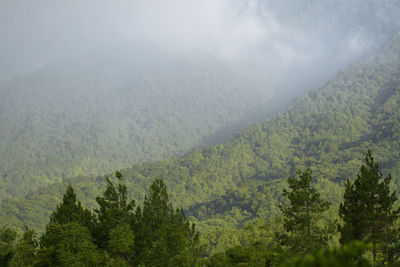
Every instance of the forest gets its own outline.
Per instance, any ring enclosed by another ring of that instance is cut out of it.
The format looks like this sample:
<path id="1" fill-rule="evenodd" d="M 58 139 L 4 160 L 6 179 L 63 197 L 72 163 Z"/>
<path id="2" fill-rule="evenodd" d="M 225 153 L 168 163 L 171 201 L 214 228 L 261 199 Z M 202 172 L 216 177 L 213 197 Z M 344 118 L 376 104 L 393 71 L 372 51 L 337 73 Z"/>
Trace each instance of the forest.
<path id="1" fill-rule="evenodd" d="M 346 181 L 344 195 L 338 211 L 340 221 L 324 216 L 331 205 L 314 186 L 315 179 L 310 168 L 297 171 L 297 175 L 287 179 L 288 187 L 283 189 L 283 195 L 287 200 L 287 204 L 279 206 L 283 220 L 279 223 L 271 224 L 265 221 L 258 225 L 247 225 L 244 245 L 226 247 L 224 251 L 212 254 L 207 253 L 207 244 L 202 243 L 194 223 L 189 222 L 181 208 L 174 209 L 170 201 L 166 186 L 161 178 L 153 181 L 142 203 L 136 206 L 135 200 L 128 198 L 128 191 L 120 171 L 115 173 L 117 184 L 113 183 L 107 175 L 105 178 L 107 186 L 103 194 L 96 197 L 97 207 L 92 211 L 82 206 L 71 185 L 68 185 L 62 201 L 51 215 L 43 233 L 38 239 L 36 232 L 26 226 L 24 233 L 8 226 L 0 229 L 0 263 L 4 266 L 371 266 L 388 265 L 392 266 L 400 264 L 400 233 L 398 221 L 400 209 L 396 203 L 398 198 L 397 192 L 390 189 L 392 178 L 390 174 L 384 177 L 378 164 L 368 149 L 357 177 Z M 332 239 L 338 236 L 340 245 Z M 235 234 L 231 233 L 233 239 Z"/>
<path id="2" fill-rule="evenodd" d="M 399 86 L 399 36 L 397 33 L 377 54 L 367 57 L 340 73 L 322 88 L 294 101 L 287 111 L 261 123 L 254 124 L 233 137 L 229 142 L 194 150 L 182 156 L 175 156 L 163 161 L 136 164 L 129 168 L 121 170 L 132 197 L 140 201 L 143 200 L 151 181 L 157 178 L 162 178 L 170 189 L 171 201 L 186 210 L 201 230 L 204 225 L 210 232 L 228 226 L 235 228 L 244 225 L 247 221 L 259 218 L 273 217 L 277 214 L 281 196 L 277 192 L 281 191 L 287 177 L 295 175 L 297 170 L 309 167 L 319 179 L 317 185 L 334 205 L 338 205 L 343 191 L 342 186 L 345 180 L 356 175 L 366 150 L 371 149 L 381 164 L 382 170 L 393 175 L 396 186 L 400 175 L 399 158 L 400 99 Z M 36 229 L 44 229 L 46 218 L 54 209 L 65 189 L 67 184 L 71 183 L 82 202 L 89 208 L 95 208 L 94 198 L 104 189 L 105 185 L 103 176 L 70 178 L 33 191 L 19 199 L 7 198 L 0 202 L 0 222 L 22 227 L 25 224 Z"/>
<path id="3" fill-rule="evenodd" d="M 400 266 L 400 203 L 397 198 L 400 186 L 400 3 L 395 0 L 380 1 L 338 0 L 330 2 L 301 0 L 291 1 L 240 1 L 229 1 L 241 10 L 234 17 L 245 30 L 231 35 L 220 32 L 226 39 L 216 44 L 234 48 L 239 42 L 237 37 L 258 27 L 266 30 L 266 39 L 244 47 L 238 58 L 229 54 L 220 55 L 205 44 L 196 51 L 175 43 L 140 42 L 97 47 L 88 53 L 69 55 L 33 72 L 17 75 L 0 81 L 0 266 Z M 165 13 L 172 11 L 167 4 Z"/>
<path id="4" fill-rule="evenodd" d="M 32 190 L 67 178 L 82 175 L 96 176 L 140 162 L 162 160 L 174 155 L 178 155 L 203 144 L 211 144 L 223 140 L 222 136 L 229 135 L 237 130 L 249 117 L 274 111 L 276 107 L 254 110 L 253 106 L 259 106 L 269 98 L 257 92 L 258 88 L 248 79 L 226 64 L 217 61 L 191 62 L 187 59 L 182 59 L 185 64 L 170 58 L 159 55 L 157 59 L 160 63 L 154 68 L 147 61 L 156 60 L 154 55 L 150 58 L 143 55 L 142 49 L 136 48 L 134 52 L 126 49 L 106 56 L 100 53 L 84 58 L 90 63 L 82 63 L 75 58 L 26 76 L 15 78 L 0 84 L 0 131 L 2 135 L 0 142 L 0 199 L 8 197 L 22 197 Z M 128 58 L 124 53 L 132 53 Z"/>
<path id="5" fill-rule="evenodd" d="M 398 265 L 399 244 L 397 192 L 399 179 L 399 121 L 400 117 L 399 56 L 399 35 L 396 34 L 378 54 L 364 59 L 340 74 L 322 88 L 296 100 L 288 110 L 261 124 L 254 124 L 226 143 L 200 149 L 159 162 L 138 164 L 106 177 L 81 177 L 48 186 L 28 194 L 26 198 L 18 200 L 6 199 L 1 202 L 2 240 L 2 262 L 11 266 L 91 266 L 95 265 L 158 266 L 264 266 L 320 266 L 327 263 L 338 266 Z"/>
<path id="6" fill-rule="evenodd" d="M 331 2 L 302 0 L 262 1 L 232 0 L 232 5 L 240 9 L 234 13 L 245 13 L 250 1 L 260 5 L 242 23 L 240 15 L 233 23 L 247 27 L 247 19 L 258 24 L 272 40 L 264 40 L 241 58 L 225 59 L 206 50 L 184 47 L 184 40 L 172 47 L 163 40 L 143 40 L 143 43 L 113 40 L 115 46 L 97 45 L 84 52 L 70 54 L 61 50 L 55 59 L 35 70 L 2 77 L 6 71 L 1 70 L 16 67 L 6 59 L 19 58 L 22 69 L 29 65 L 29 55 L 40 62 L 53 50 L 51 44 L 58 39 L 46 37 L 47 43 L 36 45 L 33 32 L 59 26 L 59 20 L 52 21 L 41 12 L 55 12 L 54 1 L 42 0 L 37 4 L 21 0 L 0 3 L 1 29 L 2 33 L 0 57 L 6 61 L 0 65 L 0 198 L 22 198 L 36 189 L 77 176 L 96 176 L 130 167 L 136 163 L 164 160 L 172 156 L 182 155 L 195 148 L 226 142 L 230 136 L 252 122 L 261 122 L 278 112 L 284 112 L 291 100 L 321 86 L 349 64 L 380 47 L 399 25 L 400 4 L 395 0 L 376 1 L 336 0 Z M 72 17 L 86 21 L 90 17 L 91 7 L 85 14 L 74 1 L 60 1 L 58 18 Z M 248 42 L 243 38 L 231 40 L 233 33 L 225 36 L 223 50 L 232 49 L 235 43 Z M 182 6 L 177 0 L 165 6 L 168 11 Z M 79 32 L 79 25 L 73 27 L 75 21 L 66 21 L 62 27 L 72 27 Z M 18 39 L 17 29 L 27 33 L 28 39 Z M 168 30 L 174 32 L 167 23 L 156 21 Z M 192 11 L 195 17 L 203 15 L 200 9 Z M 68 43 L 77 41 L 75 36 L 67 36 Z M 34 54 L 35 50 L 44 50 L 42 57 Z M 120 10 L 115 16 L 119 18 L 127 14 Z M 200 21 L 198 26 L 202 30 L 207 21 Z M 100 7 L 108 0 L 100 0 L 96 6 Z M 107 9 L 120 6 L 113 2 Z M 30 16 L 24 13 L 24 9 L 31 9 Z M 62 33 L 58 27 L 50 31 Z M 276 34 L 274 29 L 278 24 L 280 29 Z M 23 51 L 13 51 L 23 45 Z M 17 23 L 29 18 L 31 22 Z M 41 20 L 43 29 L 37 29 Z M 102 26 L 104 20 L 95 21 Z M 188 52 L 177 52 L 171 48 Z"/>

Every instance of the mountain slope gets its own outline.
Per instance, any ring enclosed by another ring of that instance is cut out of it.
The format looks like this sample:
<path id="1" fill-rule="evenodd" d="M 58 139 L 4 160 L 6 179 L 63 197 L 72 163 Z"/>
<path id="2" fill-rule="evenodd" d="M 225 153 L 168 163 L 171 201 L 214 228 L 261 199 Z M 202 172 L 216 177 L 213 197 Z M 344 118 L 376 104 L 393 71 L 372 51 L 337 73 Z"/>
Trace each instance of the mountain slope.
<path id="1" fill-rule="evenodd" d="M 232 0 L 214 6 L 206 3 L 194 6 L 176 1 L 164 5 L 166 10 L 154 17 L 143 10 L 153 10 L 152 4 L 126 6 L 120 3 L 97 3 L 96 6 L 62 3 L 54 9 L 52 1 L 28 5 L 21 0 L 2 4 L 4 15 L 0 24 L 1 53 L 4 62 L 0 76 L 31 69 L 36 70 L 51 59 L 58 60 L 34 73 L 15 77 L 0 84 L 0 199 L 25 196 L 29 191 L 71 177 L 102 174 L 140 162 L 162 160 L 174 155 L 180 155 L 193 148 L 218 143 L 249 122 L 259 121 L 288 102 L 286 98 L 300 95 L 307 90 L 318 87 L 354 59 L 378 46 L 399 23 L 400 3 L 395 0 L 380 1 L 338 0 L 328 2 L 303 0 L 274 2 L 264 1 Z M 20 23 L 27 17 L 23 10 L 30 10 L 32 17 L 36 18 L 33 24 Z M 114 17 L 124 25 L 112 27 L 110 23 Z M 102 13 L 98 21 L 89 14 Z M 108 33 L 101 27 L 105 22 L 110 29 Z M 58 32 L 57 36 L 49 36 L 47 32 Z M 50 11 L 55 17 L 42 16 Z M 75 18 L 77 24 L 71 23 L 70 16 Z M 82 34 L 80 42 L 73 37 Z M 188 12 L 170 12 L 176 9 Z M 32 38 L 37 34 L 44 39 Z M 142 12 L 144 16 L 131 16 Z M 111 12 L 99 12 L 104 8 Z M 91 48 L 93 52 L 81 52 Z M 121 31 L 116 37 L 114 30 Z"/>
<path id="2" fill-rule="evenodd" d="M 215 226 L 230 222 L 231 227 L 237 226 L 252 218 L 273 216 L 276 212 L 276 205 L 281 201 L 280 192 L 283 185 L 282 180 L 294 174 L 297 169 L 308 166 L 312 169 L 319 182 L 319 187 L 332 202 L 338 202 L 340 195 L 340 183 L 346 179 L 355 177 L 366 149 L 371 149 L 379 162 L 384 172 L 392 172 L 396 185 L 400 182 L 400 36 L 398 33 L 378 54 L 365 59 L 339 74 L 322 88 L 299 99 L 286 112 L 266 121 L 261 124 L 254 124 L 226 143 L 193 151 L 184 155 L 153 163 L 138 164 L 122 172 L 132 196 L 138 199 L 143 199 L 145 190 L 154 178 L 161 177 L 166 181 L 173 201 L 178 205 L 187 209 L 192 218 L 207 228 L 207 224 Z M 57 183 L 28 194 L 26 198 L 18 200 L 6 199 L 1 203 L 1 223 L 24 224 L 41 228 L 50 212 L 61 197 L 67 183 L 72 183 L 82 201 L 90 207 L 94 207 L 93 199 L 100 191 L 104 185 L 104 178 L 82 178 L 66 179 L 64 183 Z"/>
<path id="3" fill-rule="evenodd" d="M 240 127 L 241 122 L 255 119 L 256 113 L 264 113 L 268 109 L 255 110 L 271 97 L 271 92 L 262 92 L 246 74 L 222 62 L 197 58 L 177 58 L 161 52 L 150 54 L 139 49 L 125 48 L 121 51 L 109 51 L 101 49 L 83 58 L 75 58 L 49 66 L 41 71 L 26 76 L 18 77 L 0 85 L 0 134 L 0 199 L 9 196 L 24 196 L 29 190 L 70 177 L 81 175 L 97 175 L 117 169 L 126 167 L 138 162 L 160 160 L 175 154 L 180 154 L 198 146 L 218 140 L 218 132 L 225 129 L 227 136 Z"/>

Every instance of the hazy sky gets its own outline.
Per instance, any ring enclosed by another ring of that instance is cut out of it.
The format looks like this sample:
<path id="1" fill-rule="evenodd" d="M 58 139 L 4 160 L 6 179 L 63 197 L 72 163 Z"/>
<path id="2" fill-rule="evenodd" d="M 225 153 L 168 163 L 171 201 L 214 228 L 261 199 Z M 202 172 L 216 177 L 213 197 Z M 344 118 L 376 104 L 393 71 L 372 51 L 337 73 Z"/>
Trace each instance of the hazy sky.
<path id="1" fill-rule="evenodd" d="M 302 25 L 314 25 L 311 30 L 301 26 L 296 27 L 296 23 L 285 23 L 286 10 L 296 9 L 295 3 L 303 1 L 283 1 L 275 7 L 272 1 L 246 0 L 90 0 L 0 0 L 0 79 L 8 78 L 15 74 L 32 71 L 48 63 L 82 53 L 95 47 L 115 45 L 121 43 L 152 43 L 171 50 L 192 54 L 206 52 L 225 60 L 251 60 L 271 63 L 276 68 L 301 64 L 321 64 L 327 60 L 336 60 L 332 64 L 342 65 L 351 58 L 363 53 L 375 44 L 367 25 L 357 20 L 345 34 L 341 34 L 344 28 L 350 25 L 340 25 L 340 17 L 334 9 L 331 14 L 327 13 L 328 9 L 316 12 L 312 23 Z M 373 14 L 385 20 L 385 10 L 377 8 Z M 376 19 L 369 17 L 372 21 Z"/>

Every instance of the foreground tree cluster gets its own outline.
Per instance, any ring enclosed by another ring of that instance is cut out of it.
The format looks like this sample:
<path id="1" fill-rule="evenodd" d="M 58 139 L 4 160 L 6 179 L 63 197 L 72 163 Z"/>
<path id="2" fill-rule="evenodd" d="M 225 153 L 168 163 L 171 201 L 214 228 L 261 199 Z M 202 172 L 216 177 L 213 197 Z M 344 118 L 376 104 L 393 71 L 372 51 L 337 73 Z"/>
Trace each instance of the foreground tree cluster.
<path id="1" fill-rule="evenodd" d="M 107 187 L 103 194 L 95 199 L 99 207 L 92 211 L 83 207 L 77 199 L 73 188 L 69 185 L 62 201 L 51 215 L 44 233 L 38 238 L 33 230 L 27 228 L 19 238 L 16 230 L 5 226 L 0 232 L 0 266 L 7 266 L 254 266 L 345 266 L 400 265 L 400 238 L 396 223 L 400 213 L 400 208 L 396 208 L 397 194 L 390 189 L 391 175 L 384 177 L 368 149 L 364 162 L 356 179 L 346 182 L 343 202 L 339 206 L 339 221 L 323 218 L 331 204 L 323 198 L 313 185 L 314 179 L 309 168 L 297 172 L 297 176 L 287 179 L 288 188 L 283 190 L 283 196 L 288 200 L 279 207 L 283 216 L 281 224 L 268 226 L 274 238 L 258 237 L 256 231 L 243 245 L 226 248 L 224 252 L 207 255 L 194 225 L 189 222 L 182 209 L 174 209 L 170 203 L 166 187 L 162 179 L 156 179 L 150 187 L 142 205 L 138 205 L 128 197 L 127 187 L 122 183 L 122 174 L 116 171 L 117 184 L 113 183 L 110 177 L 106 177 Z M 335 246 L 333 240 L 335 236 L 340 240 L 341 246 Z"/>
<path id="2" fill-rule="evenodd" d="M 270 225 L 274 230 L 274 239 L 257 239 L 247 245 L 230 248 L 223 253 L 216 254 L 211 257 L 209 266 L 339 266 L 379 266 L 383 265 L 400 266 L 400 232 L 398 228 L 397 220 L 400 214 L 400 208 L 396 208 L 397 195 L 395 191 L 390 191 L 391 175 L 383 177 L 379 167 L 368 150 L 358 176 L 355 180 L 346 182 L 343 202 L 340 204 L 339 211 L 340 222 L 323 218 L 330 205 L 313 186 L 313 178 L 310 168 L 297 172 L 298 176 L 287 179 L 289 189 L 283 190 L 283 196 L 287 197 L 289 204 L 280 206 L 283 216 L 282 226 Z M 332 246 L 334 236 L 340 236 L 340 247 Z"/>
<path id="3" fill-rule="evenodd" d="M 120 183 L 116 185 L 106 176 L 107 187 L 103 195 L 96 198 L 99 207 L 93 212 L 82 207 L 81 203 L 77 200 L 72 186 L 68 186 L 62 202 L 50 216 L 50 220 L 45 231 L 37 242 L 34 231 L 27 229 L 18 243 L 16 243 L 16 232 L 9 228 L 4 228 L 1 234 L 1 266 L 194 266 L 203 249 L 199 244 L 199 237 L 194 225 L 189 222 L 181 209 L 173 209 L 165 185 L 161 179 L 156 179 L 151 186 L 142 206 L 136 206 L 134 200 L 129 200 L 126 186 L 122 182 L 122 173 L 116 172 L 116 177 Z"/>

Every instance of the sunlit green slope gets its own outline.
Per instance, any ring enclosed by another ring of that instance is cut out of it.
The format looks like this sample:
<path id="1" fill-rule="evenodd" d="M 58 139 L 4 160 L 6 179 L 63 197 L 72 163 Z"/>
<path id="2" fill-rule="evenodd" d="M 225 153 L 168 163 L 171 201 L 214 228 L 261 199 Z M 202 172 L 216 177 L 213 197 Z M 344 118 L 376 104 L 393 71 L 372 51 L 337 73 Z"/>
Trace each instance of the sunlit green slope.
<path id="1" fill-rule="evenodd" d="M 340 196 L 340 183 L 348 178 L 355 177 L 365 151 L 371 149 L 384 172 L 390 172 L 398 185 L 400 180 L 400 40 L 397 34 L 378 54 L 367 58 L 347 69 L 319 90 L 313 91 L 306 96 L 299 99 L 283 114 L 279 114 L 261 124 L 252 125 L 226 143 L 216 145 L 158 162 L 139 164 L 122 171 L 131 194 L 139 200 L 143 197 L 145 190 L 154 178 L 161 177 L 166 181 L 173 201 L 178 205 L 187 209 L 188 213 L 204 227 L 227 224 L 237 226 L 252 218 L 276 215 L 276 204 L 281 201 L 280 189 L 285 178 L 294 174 L 297 169 L 309 166 L 319 181 L 319 187 L 332 202 L 336 202 Z M 88 206 L 93 207 L 93 203 L 86 201 L 95 197 L 104 186 L 104 178 L 82 178 L 68 179 L 61 183 L 57 183 L 28 194 L 26 198 L 18 200 L 6 199 L 1 203 L 1 223 L 42 227 L 64 191 L 67 183 L 71 183 L 78 193 L 78 197 Z"/>
<path id="2" fill-rule="evenodd" d="M 101 49 L 88 55 L 59 62 L 35 73 L 12 79 L 0 85 L 0 199 L 8 196 L 19 197 L 38 187 L 70 177 L 81 175 L 99 175 L 116 169 L 128 167 L 135 163 L 147 161 L 162 160 L 172 155 L 181 154 L 194 147 L 214 142 L 221 136 L 228 136 L 242 123 L 258 112 L 254 110 L 270 97 L 268 90 L 263 92 L 244 74 L 225 63 L 217 60 L 194 58 L 177 58 L 164 52 L 148 55 L 150 49 L 125 47 L 118 52 Z"/>

